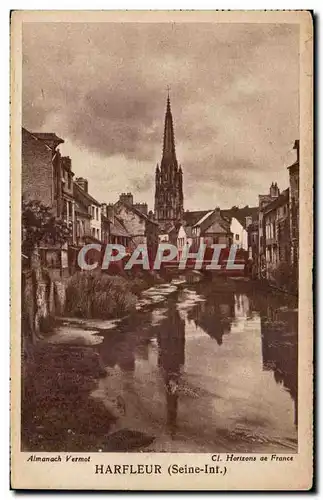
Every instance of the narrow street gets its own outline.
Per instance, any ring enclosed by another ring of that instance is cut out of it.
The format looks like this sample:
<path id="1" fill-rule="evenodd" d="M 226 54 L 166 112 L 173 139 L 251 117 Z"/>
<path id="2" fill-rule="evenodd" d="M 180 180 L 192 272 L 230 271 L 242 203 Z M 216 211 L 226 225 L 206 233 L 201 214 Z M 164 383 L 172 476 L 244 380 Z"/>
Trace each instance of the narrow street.
<path id="1" fill-rule="evenodd" d="M 63 335 L 58 332 L 51 340 L 59 342 L 74 337 L 94 346 L 99 353 L 108 375 L 100 379 L 91 396 L 99 399 L 117 419 L 110 432 L 127 429 L 142 432 L 155 438 L 145 451 L 182 452 L 281 452 L 289 453 L 297 451 L 297 319 L 296 302 L 289 295 L 241 291 L 241 285 L 234 291 L 217 290 L 214 284 L 197 283 L 192 285 L 174 283 L 167 285 L 158 285 L 144 293 L 136 314 L 122 320 L 106 321 L 87 321 L 71 319 L 65 323 Z"/>

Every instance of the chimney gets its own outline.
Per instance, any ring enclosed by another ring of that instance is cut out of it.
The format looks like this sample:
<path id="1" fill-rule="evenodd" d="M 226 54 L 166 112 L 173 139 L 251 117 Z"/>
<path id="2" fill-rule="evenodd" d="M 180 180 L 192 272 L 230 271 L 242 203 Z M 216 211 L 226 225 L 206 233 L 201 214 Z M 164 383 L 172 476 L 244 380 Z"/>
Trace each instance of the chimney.
<path id="1" fill-rule="evenodd" d="M 107 205 L 106 203 L 102 203 L 101 206 L 101 214 L 106 217 L 107 217 Z"/>
<path id="2" fill-rule="evenodd" d="M 147 203 L 137 203 L 133 205 L 134 207 L 135 208 L 142 213 L 147 216 L 148 214 L 148 207 Z"/>
<path id="3" fill-rule="evenodd" d="M 133 205 L 133 197 L 132 193 L 128 192 L 129 193 L 123 193 L 120 195 L 119 196 L 119 201 L 123 203 L 125 203 L 131 206 Z"/>
<path id="4" fill-rule="evenodd" d="M 62 156 L 61 159 L 62 164 L 65 169 L 70 170 L 71 170 L 71 158 L 67 156 L 66 157 Z"/>
<path id="5" fill-rule="evenodd" d="M 278 197 L 280 193 L 279 189 L 277 185 L 277 182 L 275 183 L 272 182 L 271 186 L 270 187 L 269 193 L 271 198 L 276 198 Z"/>
<path id="6" fill-rule="evenodd" d="M 246 216 L 246 228 L 248 228 L 252 223 L 252 217 L 250 216 Z"/>
<path id="7" fill-rule="evenodd" d="M 114 204 L 111 203 L 106 206 L 107 210 L 107 216 L 110 221 L 114 224 L 114 219 L 115 215 Z"/>
<path id="8" fill-rule="evenodd" d="M 75 181 L 81 189 L 83 189 L 87 194 L 88 192 L 88 180 L 82 177 L 77 177 Z"/>
<path id="9" fill-rule="evenodd" d="M 299 138 L 297 141 L 296 139 L 294 144 L 293 149 L 295 149 L 297 154 L 297 162 L 299 162 L 299 142 L 300 144 Z"/>

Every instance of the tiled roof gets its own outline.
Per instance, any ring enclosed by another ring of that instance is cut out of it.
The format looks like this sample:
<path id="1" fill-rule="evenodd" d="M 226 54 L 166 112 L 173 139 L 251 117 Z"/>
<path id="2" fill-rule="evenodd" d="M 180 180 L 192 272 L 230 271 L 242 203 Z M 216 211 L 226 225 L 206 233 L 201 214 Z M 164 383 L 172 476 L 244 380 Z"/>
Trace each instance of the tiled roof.
<path id="1" fill-rule="evenodd" d="M 254 221 L 258 220 L 258 211 L 259 211 L 258 207 L 249 207 L 247 206 L 243 208 L 233 208 L 229 209 L 221 210 L 221 215 L 222 215 L 227 218 L 231 221 L 233 217 L 237 219 L 243 227 L 246 227 L 246 217 L 251 217 L 253 222 Z"/>
<path id="2" fill-rule="evenodd" d="M 123 225 L 121 221 L 116 217 L 114 217 L 114 221 L 112 222 L 110 219 L 110 234 L 114 236 L 117 236 L 130 237 L 130 235 L 126 229 Z"/>
<path id="3" fill-rule="evenodd" d="M 221 213 L 220 212 L 220 217 L 218 217 L 215 221 L 212 217 L 208 222 L 206 218 L 207 224 L 204 228 L 203 232 L 206 232 L 213 224 L 217 224 L 228 233 L 230 233 L 230 222 L 227 218 L 223 217 Z"/>
<path id="4" fill-rule="evenodd" d="M 85 208 L 83 208 L 80 204 L 76 203 L 75 208 L 75 212 L 85 217 L 90 218 L 91 218 L 91 216 Z"/>
<path id="5" fill-rule="evenodd" d="M 251 216 L 253 221 L 258 220 L 258 207 L 249 207 L 248 206 L 241 208 L 237 208 L 225 209 L 220 211 L 222 217 L 231 221 L 232 217 L 235 217 L 245 228 L 246 224 L 246 217 Z M 186 211 L 183 216 L 183 219 L 187 226 L 193 226 L 198 223 L 202 223 L 214 210 L 205 210 L 203 211 Z"/>
<path id="6" fill-rule="evenodd" d="M 298 160 L 294 162 L 294 163 L 287 167 L 287 169 L 296 169 L 296 167 L 299 168 L 299 162 Z"/>
<path id="7" fill-rule="evenodd" d="M 168 234 L 172 232 L 172 231 L 176 229 L 176 228 L 173 222 L 167 221 L 163 222 L 159 222 L 159 228 L 162 233 Z"/>
<path id="8" fill-rule="evenodd" d="M 289 197 L 289 188 L 287 188 L 276 198 L 273 200 L 267 205 L 265 207 L 263 211 L 265 213 L 267 213 L 275 209 L 276 208 L 285 204 L 288 203 Z"/>
<path id="9" fill-rule="evenodd" d="M 47 133 L 31 132 L 31 134 L 35 137 L 40 140 L 43 140 L 46 144 L 50 145 L 48 144 L 52 142 L 57 146 L 59 144 L 64 143 L 64 140 L 56 135 L 55 133 Z"/>
<path id="10" fill-rule="evenodd" d="M 128 210 L 132 211 L 139 217 L 157 226 L 158 224 L 155 220 L 151 219 L 146 215 L 132 205 L 125 203 L 127 202 L 122 201 L 118 200 L 115 205 L 124 205 Z"/>
<path id="11" fill-rule="evenodd" d="M 202 211 L 188 211 L 184 212 L 183 217 L 183 219 L 187 226 L 192 226 L 196 224 L 203 216 L 209 212 L 211 212 L 209 210 L 206 210 Z"/>
<path id="12" fill-rule="evenodd" d="M 195 225 L 200 225 L 215 211 L 213 210 L 210 211 L 203 215 L 201 219 L 198 220 Z"/>
<path id="13" fill-rule="evenodd" d="M 88 193 L 81 188 L 75 181 L 73 184 L 74 195 L 80 195 L 87 199 L 90 202 L 88 203 L 94 204 L 98 206 L 102 206 L 100 205 L 102 204 L 95 199 Z"/>
<path id="14" fill-rule="evenodd" d="M 96 243 L 103 243 L 100 240 L 95 237 L 91 235 L 86 235 L 84 236 L 84 240 L 87 244 L 88 241 Z"/>

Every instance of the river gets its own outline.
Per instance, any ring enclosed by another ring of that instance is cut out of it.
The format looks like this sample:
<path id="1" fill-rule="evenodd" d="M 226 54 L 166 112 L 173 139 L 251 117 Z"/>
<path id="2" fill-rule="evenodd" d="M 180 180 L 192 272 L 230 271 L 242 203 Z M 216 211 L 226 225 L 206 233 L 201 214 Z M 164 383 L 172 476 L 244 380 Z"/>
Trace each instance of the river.
<path id="1" fill-rule="evenodd" d="M 114 430 L 131 429 L 154 436 L 154 442 L 144 451 L 169 452 L 278 452 L 291 453 L 297 451 L 297 313 L 294 302 L 285 295 L 244 292 L 239 285 L 234 291 L 219 290 L 213 284 L 197 283 L 193 285 L 160 285 L 146 293 L 136 314 L 115 322 L 91 322 L 100 342 L 97 347 L 107 370 L 107 376 L 99 381 L 93 396 L 100 399 L 118 418 Z"/>

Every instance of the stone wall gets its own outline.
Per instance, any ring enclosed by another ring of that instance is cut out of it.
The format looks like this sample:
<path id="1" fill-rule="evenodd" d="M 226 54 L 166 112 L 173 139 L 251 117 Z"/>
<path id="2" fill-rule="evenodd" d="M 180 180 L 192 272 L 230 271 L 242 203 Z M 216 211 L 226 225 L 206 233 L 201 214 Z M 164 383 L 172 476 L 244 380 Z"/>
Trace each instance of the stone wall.
<path id="1" fill-rule="evenodd" d="M 52 151 L 45 145 L 43 141 L 39 140 L 26 130 L 23 128 L 22 139 L 22 194 L 24 199 L 29 200 L 36 200 L 41 201 L 44 205 L 52 207 L 55 203 L 54 196 L 53 173 L 52 156 Z"/>
<path id="2" fill-rule="evenodd" d="M 123 205 L 118 205 L 120 206 L 116 206 L 116 215 L 121 219 L 124 226 L 133 239 L 137 245 L 141 243 L 146 243 L 146 234 L 145 220 L 139 216 L 132 210 L 127 208 Z"/>
<path id="3" fill-rule="evenodd" d="M 55 316 L 60 316 L 64 314 L 66 298 L 66 279 L 54 280 L 49 273 L 41 268 L 24 271 L 22 277 L 22 289 L 21 293 L 22 309 L 22 332 L 23 338 L 34 342 L 42 333 L 45 333 L 52 329 Z"/>

